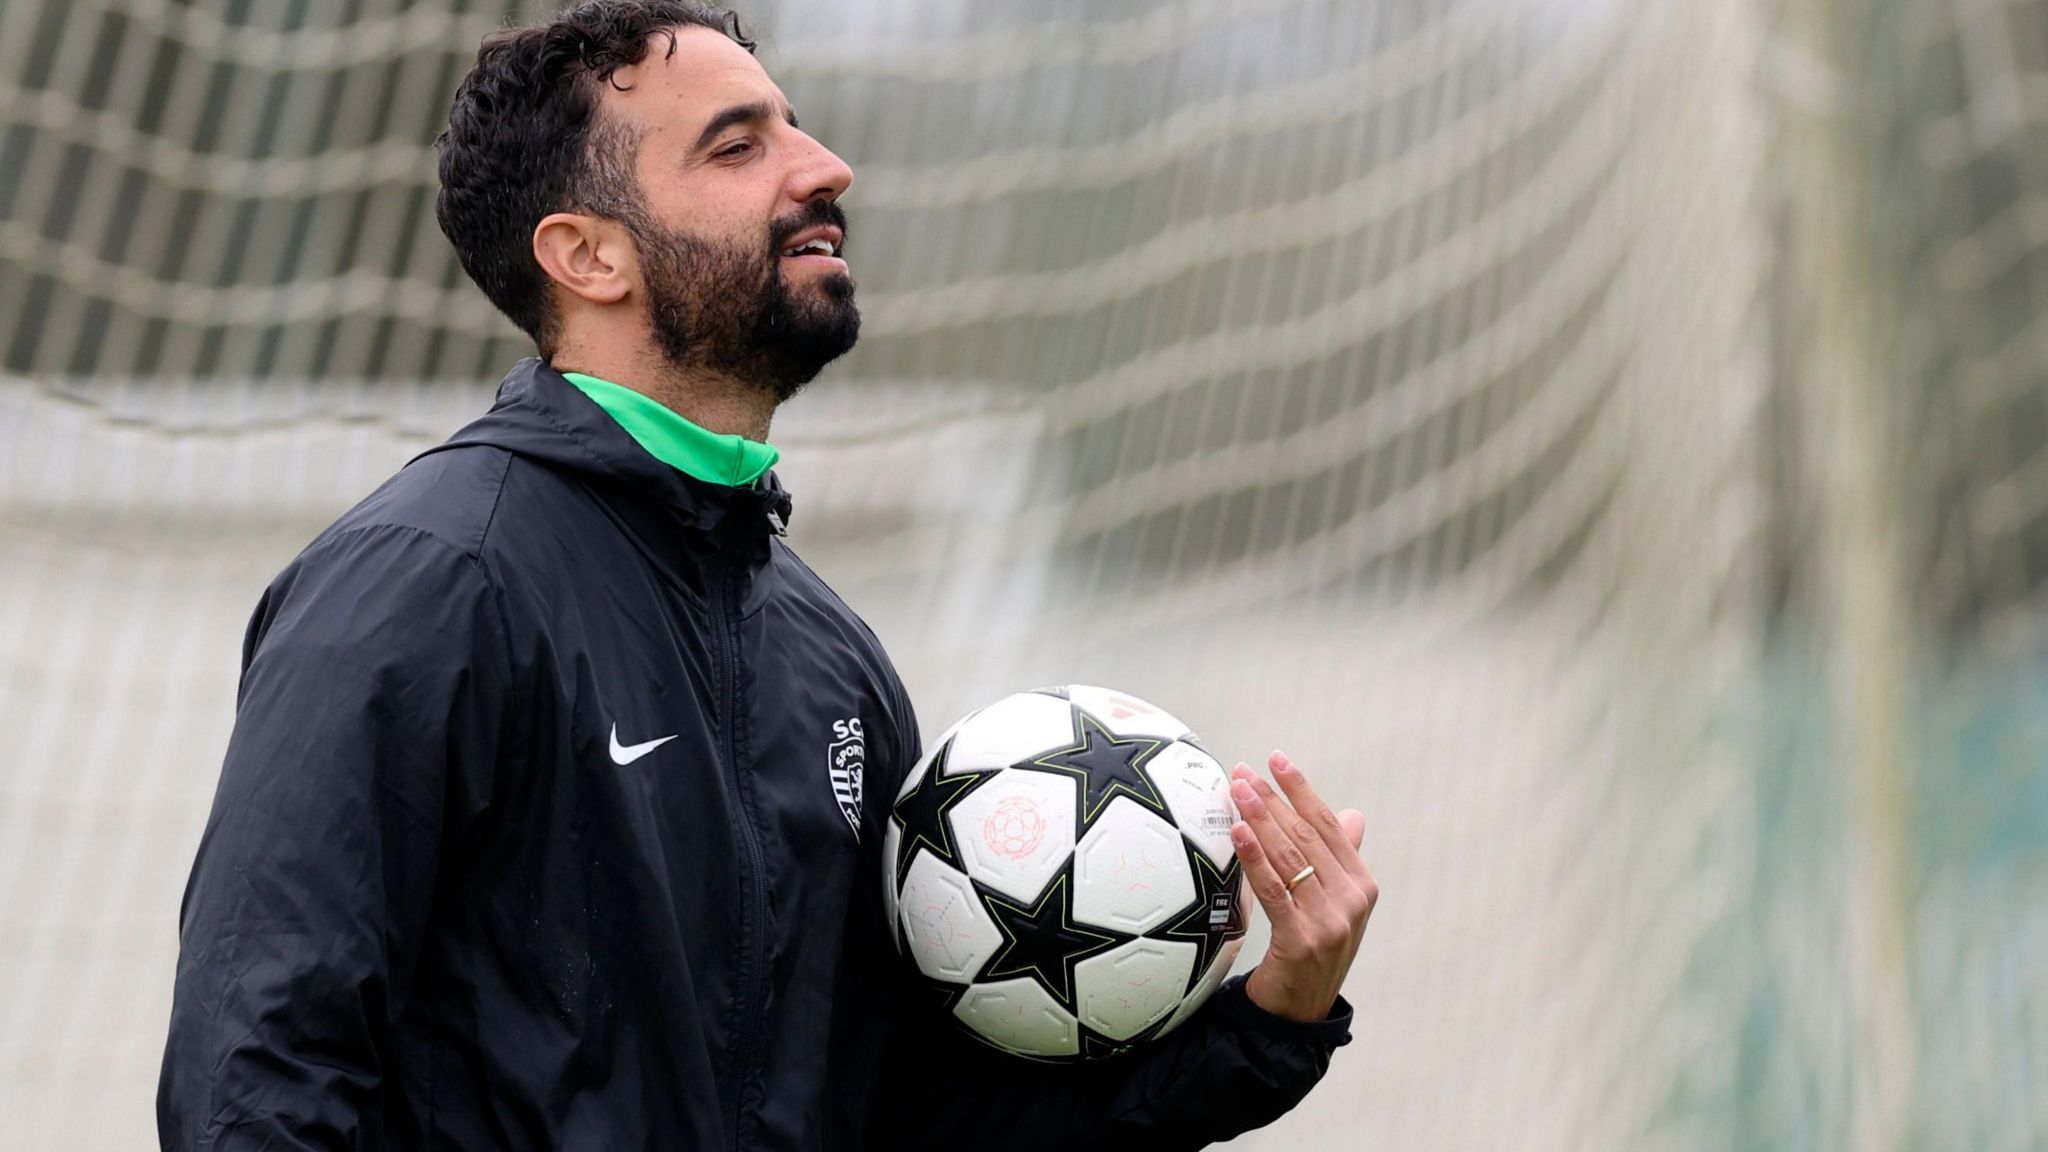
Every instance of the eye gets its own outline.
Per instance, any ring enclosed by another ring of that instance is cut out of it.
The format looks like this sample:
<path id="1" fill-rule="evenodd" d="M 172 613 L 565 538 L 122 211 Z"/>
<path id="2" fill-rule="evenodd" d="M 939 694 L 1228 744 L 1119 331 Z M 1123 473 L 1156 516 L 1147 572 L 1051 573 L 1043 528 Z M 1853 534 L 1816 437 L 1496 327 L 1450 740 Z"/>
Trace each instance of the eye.
<path id="1" fill-rule="evenodd" d="M 714 152 L 715 156 L 721 158 L 733 158 L 743 155 L 753 148 L 753 141 L 744 139 L 720 148 Z"/>

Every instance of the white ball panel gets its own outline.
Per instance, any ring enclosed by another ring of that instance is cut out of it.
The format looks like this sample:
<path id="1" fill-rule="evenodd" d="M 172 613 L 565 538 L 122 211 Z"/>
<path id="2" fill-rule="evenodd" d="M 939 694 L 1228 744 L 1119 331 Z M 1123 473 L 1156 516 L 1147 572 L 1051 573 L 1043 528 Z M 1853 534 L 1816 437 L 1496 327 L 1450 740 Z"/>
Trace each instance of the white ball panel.
<path id="1" fill-rule="evenodd" d="M 981 1035 L 1019 1054 L 1040 1057 L 1070 1057 L 1079 1052 L 1079 1030 L 1076 1020 L 1054 1000 L 1035 979 L 1025 978 L 973 985 L 954 1007 L 954 1014 Z"/>
<path id="2" fill-rule="evenodd" d="M 1085 685 L 1069 685 L 1067 690 L 1072 701 L 1102 722 L 1111 732 L 1120 737 L 1145 736 L 1176 739 L 1189 733 L 1189 727 L 1170 714 L 1139 698 L 1100 687 Z"/>
<path id="3" fill-rule="evenodd" d="M 1077 780 L 1045 772 L 1006 770 L 974 790 L 947 814 L 967 872 L 974 878 L 1016 900 L 1028 903 L 1036 898 L 1073 852 L 1076 827 Z"/>
<path id="4" fill-rule="evenodd" d="M 944 864 L 929 852 L 919 850 L 911 864 L 900 897 L 900 918 L 908 951 L 923 972 L 932 979 L 968 984 L 1002 944 L 1002 934 L 984 909 L 967 876 Z"/>
<path id="5" fill-rule="evenodd" d="M 1230 796 L 1229 774 L 1210 754 L 1185 742 L 1177 742 L 1160 751 L 1145 767 L 1181 828 L 1220 870 L 1227 868 L 1234 855 L 1229 833 L 1238 813 Z"/>
<path id="6" fill-rule="evenodd" d="M 1127 796 L 1116 797 L 1078 845 L 1075 854 L 1075 920 L 1138 935 L 1157 927 L 1195 900 L 1196 888 L 1181 841 L 1181 832 Z"/>
<path id="7" fill-rule="evenodd" d="M 1181 1025 L 1213 995 L 1227 977 L 1245 941 L 1243 936 L 1224 943 L 1207 971 L 1169 1019 L 1157 1035 L 1163 1036 Z"/>
<path id="8" fill-rule="evenodd" d="M 1141 938 L 1080 962 L 1076 967 L 1076 999 L 1079 1018 L 1096 1031 L 1113 1040 L 1126 1041 L 1169 1014 L 1178 1005 L 1200 951 L 1194 943 Z"/>
<path id="9" fill-rule="evenodd" d="M 1006 767 L 1073 743 L 1075 731 L 1071 708 L 1065 699 L 1028 691 L 1007 697 L 969 718 L 954 735 L 945 770 L 948 775 Z"/>

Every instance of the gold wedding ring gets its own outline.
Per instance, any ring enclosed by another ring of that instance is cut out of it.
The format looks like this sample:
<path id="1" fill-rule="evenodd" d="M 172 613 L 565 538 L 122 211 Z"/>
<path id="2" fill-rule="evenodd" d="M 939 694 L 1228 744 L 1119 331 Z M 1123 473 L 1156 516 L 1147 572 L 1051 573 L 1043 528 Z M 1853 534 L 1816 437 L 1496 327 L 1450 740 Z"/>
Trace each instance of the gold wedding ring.
<path id="1" fill-rule="evenodd" d="M 1315 868 L 1312 864 L 1307 866 L 1286 882 L 1286 889 L 1290 892 L 1299 884 L 1315 874 Z"/>

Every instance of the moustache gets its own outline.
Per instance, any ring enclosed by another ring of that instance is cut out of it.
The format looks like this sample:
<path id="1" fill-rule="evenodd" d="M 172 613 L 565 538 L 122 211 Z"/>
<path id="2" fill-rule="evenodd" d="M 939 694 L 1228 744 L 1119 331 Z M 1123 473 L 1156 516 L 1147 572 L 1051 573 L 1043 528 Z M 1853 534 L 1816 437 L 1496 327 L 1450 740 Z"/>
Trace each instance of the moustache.
<path id="1" fill-rule="evenodd" d="M 770 256 L 779 256 L 792 238 L 803 230 L 822 225 L 834 226 L 842 233 L 841 246 L 842 252 L 850 233 L 846 215 L 835 201 L 819 199 L 811 201 L 792 215 L 775 220 L 771 226 Z"/>

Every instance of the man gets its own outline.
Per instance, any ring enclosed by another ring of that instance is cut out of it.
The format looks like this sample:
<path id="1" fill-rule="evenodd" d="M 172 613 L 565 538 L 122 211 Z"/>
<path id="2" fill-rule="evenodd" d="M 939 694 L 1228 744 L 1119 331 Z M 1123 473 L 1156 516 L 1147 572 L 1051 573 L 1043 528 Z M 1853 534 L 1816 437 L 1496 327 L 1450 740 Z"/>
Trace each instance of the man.
<path id="1" fill-rule="evenodd" d="M 1174 1034 L 1131 1055 L 1077 1067 L 1038 1066 L 979 1047 L 912 986 L 881 922 L 878 848 L 887 811 L 870 802 L 849 823 L 822 764 L 837 723 L 865 733 L 869 795 L 891 796 L 920 751 L 911 707 L 879 642 L 780 539 L 790 509 L 765 442 L 773 410 L 855 342 L 859 322 L 842 248 L 848 167 L 806 134 L 729 16 L 660 0 L 599 0 L 536 27 L 493 35 L 458 91 L 442 143 L 439 218 L 472 278 L 535 341 L 542 356 L 514 368 L 490 413 L 408 466 L 316 539 L 267 589 L 248 632 L 235 730 L 182 911 L 182 948 L 158 1105 L 166 1147 L 531 1149 L 1193 1147 L 1266 1123 L 1302 1098 L 1349 1033 L 1339 989 L 1377 892 L 1357 854 L 1358 816 L 1332 814 L 1281 756 L 1273 764 L 1288 801 L 1240 766 L 1238 850 L 1276 929 L 1269 954 Z"/>

